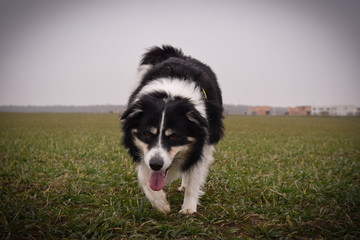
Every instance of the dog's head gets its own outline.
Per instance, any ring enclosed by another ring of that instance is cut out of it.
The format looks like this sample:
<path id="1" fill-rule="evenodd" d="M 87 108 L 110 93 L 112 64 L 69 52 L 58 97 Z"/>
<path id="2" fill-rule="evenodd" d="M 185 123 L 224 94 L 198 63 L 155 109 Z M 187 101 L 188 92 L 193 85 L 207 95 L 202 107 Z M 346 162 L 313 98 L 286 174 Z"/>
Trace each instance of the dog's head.
<path id="1" fill-rule="evenodd" d="M 160 190 L 163 186 L 163 181 L 167 171 L 175 160 L 184 161 L 185 166 L 188 157 L 191 155 L 197 145 L 203 145 L 207 135 L 207 121 L 195 108 L 187 99 L 181 98 L 164 99 L 148 95 L 144 95 L 126 110 L 122 116 L 122 127 L 124 134 L 123 138 L 125 146 L 136 162 L 143 161 L 153 173 L 150 182 L 150 187 L 154 190 Z"/>

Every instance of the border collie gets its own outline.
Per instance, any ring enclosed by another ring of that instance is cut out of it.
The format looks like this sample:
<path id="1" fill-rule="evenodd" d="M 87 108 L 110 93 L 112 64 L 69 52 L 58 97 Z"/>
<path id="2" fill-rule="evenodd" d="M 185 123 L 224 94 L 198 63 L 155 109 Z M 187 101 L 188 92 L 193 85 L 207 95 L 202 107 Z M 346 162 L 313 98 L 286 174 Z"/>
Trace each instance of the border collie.
<path id="1" fill-rule="evenodd" d="M 122 115 L 123 144 L 137 165 L 137 173 L 139 183 L 153 207 L 164 213 L 170 212 L 170 206 L 166 194 L 163 190 L 165 184 L 182 177 L 182 182 L 179 191 L 185 190 L 184 199 L 180 214 L 191 214 L 196 212 L 199 197 L 203 194 L 201 190 L 205 182 L 210 164 L 213 162 L 213 145 L 219 141 L 223 135 L 223 112 L 221 91 L 215 75 L 210 67 L 191 57 L 184 55 L 181 50 L 168 45 L 160 47 L 153 47 L 144 54 L 138 69 L 139 84 L 129 98 L 127 110 Z"/>

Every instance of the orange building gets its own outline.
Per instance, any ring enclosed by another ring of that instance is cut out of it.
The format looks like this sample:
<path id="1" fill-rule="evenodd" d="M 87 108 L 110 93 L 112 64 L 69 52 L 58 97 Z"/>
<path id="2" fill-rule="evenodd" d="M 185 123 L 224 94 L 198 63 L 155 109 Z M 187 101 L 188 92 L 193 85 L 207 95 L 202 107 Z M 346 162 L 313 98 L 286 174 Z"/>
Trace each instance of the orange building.
<path id="1" fill-rule="evenodd" d="M 299 107 L 289 108 L 288 107 L 287 115 L 292 116 L 310 116 L 311 114 L 311 106 L 297 106 Z"/>
<path id="2" fill-rule="evenodd" d="M 255 107 L 251 107 L 250 106 L 249 111 L 251 115 L 256 115 L 261 116 L 270 115 L 271 113 L 271 107 L 269 106 L 257 106 Z"/>

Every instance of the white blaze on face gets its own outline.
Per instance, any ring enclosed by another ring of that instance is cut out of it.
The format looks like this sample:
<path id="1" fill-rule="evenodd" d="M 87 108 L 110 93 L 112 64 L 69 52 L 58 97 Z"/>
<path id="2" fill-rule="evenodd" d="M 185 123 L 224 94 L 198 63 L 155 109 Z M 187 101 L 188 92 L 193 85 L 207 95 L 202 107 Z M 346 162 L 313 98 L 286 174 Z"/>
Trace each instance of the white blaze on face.
<path id="1" fill-rule="evenodd" d="M 147 166 L 151 169 L 150 164 L 150 160 L 154 157 L 156 156 L 162 159 L 164 163 L 162 169 L 159 171 L 163 171 L 169 168 L 171 165 L 173 159 L 170 155 L 169 152 L 164 149 L 161 143 L 162 141 L 162 135 L 164 127 L 165 117 L 165 109 L 162 114 L 160 126 L 158 134 L 159 134 L 158 141 L 157 145 L 149 150 L 144 156 L 144 160 Z"/>

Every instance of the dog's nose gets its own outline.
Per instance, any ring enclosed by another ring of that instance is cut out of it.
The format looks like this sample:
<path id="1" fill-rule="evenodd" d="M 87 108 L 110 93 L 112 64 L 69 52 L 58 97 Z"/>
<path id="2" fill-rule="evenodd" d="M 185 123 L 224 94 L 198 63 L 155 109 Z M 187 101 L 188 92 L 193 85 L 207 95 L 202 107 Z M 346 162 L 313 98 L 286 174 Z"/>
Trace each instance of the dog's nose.
<path id="1" fill-rule="evenodd" d="M 163 166 L 163 160 L 161 158 L 157 157 L 153 157 L 150 161 L 149 164 L 152 170 L 157 171 L 159 171 Z"/>

